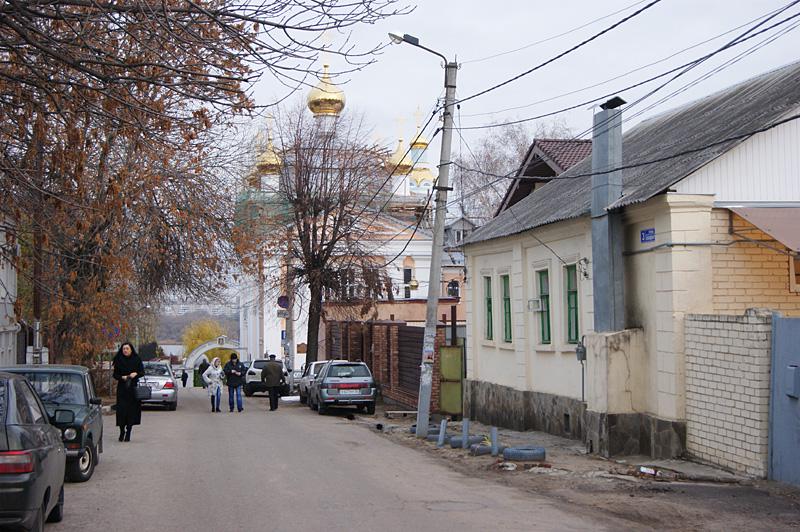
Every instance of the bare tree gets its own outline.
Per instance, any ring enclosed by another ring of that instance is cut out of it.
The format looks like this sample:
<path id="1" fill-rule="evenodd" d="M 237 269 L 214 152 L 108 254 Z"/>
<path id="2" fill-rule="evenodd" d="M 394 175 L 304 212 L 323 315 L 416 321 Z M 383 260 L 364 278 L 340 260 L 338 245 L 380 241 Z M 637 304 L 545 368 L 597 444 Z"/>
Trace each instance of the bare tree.
<path id="1" fill-rule="evenodd" d="M 318 359 L 318 336 L 326 294 L 338 300 L 375 299 L 388 285 L 381 258 L 371 252 L 371 240 L 362 238 L 374 216 L 371 207 L 386 173 L 384 166 L 385 150 L 368 141 L 363 121 L 346 116 L 340 118 L 334 123 L 315 120 L 300 108 L 278 113 L 275 131 L 275 145 L 280 151 L 283 162 L 278 175 L 261 177 L 259 187 L 262 207 L 256 221 L 243 226 L 239 236 L 239 250 L 244 256 L 264 257 L 273 264 L 286 262 L 289 283 L 297 293 L 302 286 L 308 287 L 308 343 L 306 360 L 310 362 Z M 249 264 L 250 273 L 265 275 L 257 260 Z M 261 253 L 252 253 L 255 245 Z M 281 283 L 286 282 L 284 272 Z"/>
<path id="2" fill-rule="evenodd" d="M 481 225 L 492 218 L 497 207 L 502 200 L 511 180 L 501 179 L 495 176 L 513 175 L 520 166 L 532 142 L 537 138 L 572 138 L 572 133 L 562 120 L 548 123 L 536 123 L 533 128 L 525 123 L 514 124 L 487 129 L 487 133 L 475 142 L 466 143 L 462 141 L 454 160 L 454 184 L 458 191 L 455 199 L 463 213 L 477 225 Z"/>

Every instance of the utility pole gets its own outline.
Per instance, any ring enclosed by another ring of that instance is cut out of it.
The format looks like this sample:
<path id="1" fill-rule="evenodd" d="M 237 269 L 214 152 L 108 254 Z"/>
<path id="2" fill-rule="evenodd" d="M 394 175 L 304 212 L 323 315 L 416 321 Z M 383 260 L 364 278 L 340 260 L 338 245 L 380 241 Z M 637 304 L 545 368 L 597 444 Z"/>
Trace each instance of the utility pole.
<path id="1" fill-rule="evenodd" d="M 441 265 L 444 242 L 444 228 L 446 219 L 450 164 L 453 122 L 458 63 L 446 61 L 445 72 L 445 98 L 441 147 L 438 179 L 435 188 L 436 194 L 433 238 L 427 299 L 426 318 L 419 389 L 416 433 L 419 438 L 426 438 L 429 421 L 436 333 L 437 333 L 438 307 L 441 289 Z"/>

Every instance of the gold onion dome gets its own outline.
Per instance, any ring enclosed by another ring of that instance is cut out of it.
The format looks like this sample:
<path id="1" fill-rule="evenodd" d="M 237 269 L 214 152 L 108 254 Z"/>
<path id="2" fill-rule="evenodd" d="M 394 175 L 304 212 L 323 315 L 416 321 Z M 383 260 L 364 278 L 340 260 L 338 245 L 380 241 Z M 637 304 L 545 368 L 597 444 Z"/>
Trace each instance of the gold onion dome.
<path id="1" fill-rule="evenodd" d="M 259 155 L 256 161 L 256 169 L 262 174 L 277 174 L 280 172 L 282 165 L 282 161 L 280 157 L 277 153 L 274 147 L 271 136 L 270 136 L 265 150 Z"/>
<path id="2" fill-rule="evenodd" d="M 417 187 L 421 186 L 425 182 L 432 184 L 434 180 L 434 176 L 432 171 L 428 168 L 424 167 L 415 167 L 411 172 L 410 179 L 414 182 Z"/>
<path id="3" fill-rule="evenodd" d="M 414 140 L 412 141 L 411 148 L 418 149 L 423 149 L 428 148 L 429 142 L 422 133 L 420 128 L 418 125 L 416 133 L 413 138 Z"/>
<path id="4" fill-rule="evenodd" d="M 399 139 L 397 148 L 393 154 L 388 158 L 388 167 L 390 171 L 394 170 L 395 175 L 405 175 L 409 173 L 413 166 L 413 162 L 409 157 L 403 139 Z"/>
<path id="5" fill-rule="evenodd" d="M 339 87 L 332 83 L 329 72 L 329 65 L 325 64 L 323 67 L 323 73 L 318 84 L 309 92 L 307 99 L 307 104 L 309 108 L 315 116 L 322 116 L 327 115 L 336 116 L 340 114 L 344 107 L 346 101 L 344 92 Z"/>

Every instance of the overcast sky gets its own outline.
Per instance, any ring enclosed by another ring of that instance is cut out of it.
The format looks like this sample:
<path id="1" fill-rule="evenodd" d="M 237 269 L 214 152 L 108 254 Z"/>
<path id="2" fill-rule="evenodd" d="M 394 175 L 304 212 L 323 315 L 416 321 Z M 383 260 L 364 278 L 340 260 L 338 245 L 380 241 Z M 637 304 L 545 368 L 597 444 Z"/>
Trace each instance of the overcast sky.
<path id="1" fill-rule="evenodd" d="M 588 45 L 547 66 L 504 87 L 462 104 L 460 121 L 465 127 L 544 114 L 607 94 L 687 62 L 719 48 L 749 27 L 731 30 L 788 4 L 788 0 L 664 0 Z M 421 0 L 413 13 L 354 30 L 351 38 L 365 46 L 388 42 L 387 31 L 398 30 L 418 37 L 422 43 L 462 63 L 458 75 L 458 96 L 464 97 L 516 75 L 560 53 L 649 3 L 632 0 L 493 1 L 459 0 Z M 406 44 L 388 47 L 378 58 L 377 63 L 337 81 L 346 91 L 347 109 L 364 113 L 387 144 L 398 136 L 398 119 L 405 119 L 402 135 L 407 138 L 414 132 L 414 113 L 419 106 L 426 114 L 442 92 L 444 72 L 438 57 Z M 638 116 L 633 115 L 728 61 L 767 38 L 762 36 L 718 55 L 626 112 L 625 130 L 638 121 L 766 71 L 800 59 L 800 30 L 791 31 L 682 93 Z M 578 134 L 591 126 L 592 111 L 586 106 L 557 116 Z M 650 67 L 576 94 L 566 94 L 611 79 L 729 31 L 730 33 Z M 259 104 L 266 104 L 280 91 L 273 81 L 264 79 L 254 93 Z M 641 88 L 618 92 L 629 103 L 657 86 L 657 82 Z M 769 23 L 800 13 L 800 3 Z M 469 142 L 477 142 L 483 130 L 465 132 Z M 481 61 L 475 60 L 527 46 L 524 50 Z M 332 68 L 346 68 L 339 58 L 331 58 Z M 601 17 L 608 17 L 578 29 L 574 29 Z M 800 16 L 781 27 L 800 22 Z"/>

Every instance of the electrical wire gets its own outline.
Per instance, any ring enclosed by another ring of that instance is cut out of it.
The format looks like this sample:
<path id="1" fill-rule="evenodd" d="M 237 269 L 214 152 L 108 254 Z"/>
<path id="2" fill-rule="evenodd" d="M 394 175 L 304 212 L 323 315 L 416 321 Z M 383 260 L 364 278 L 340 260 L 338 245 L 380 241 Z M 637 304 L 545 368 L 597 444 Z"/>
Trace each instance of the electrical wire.
<path id="1" fill-rule="evenodd" d="M 498 53 L 492 55 L 477 59 L 462 61 L 461 64 L 472 64 L 482 62 L 525 50 L 538 45 L 570 34 L 628 10 L 648 0 L 640 0 L 636 2 L 616 11 L 590 21 L 566 31 L 523 46 L 518 48 Z"/>
<path id="2" fill-rule="evenodd" d="M 663 0 L 652 0 L 648 4 L 597 33 L 574 46 L 520 74 L 489 87 L 455 102 L 457 104 L 463 103 L 498 89 L 532 73 L 581 48 L 649 9 Z"/>

